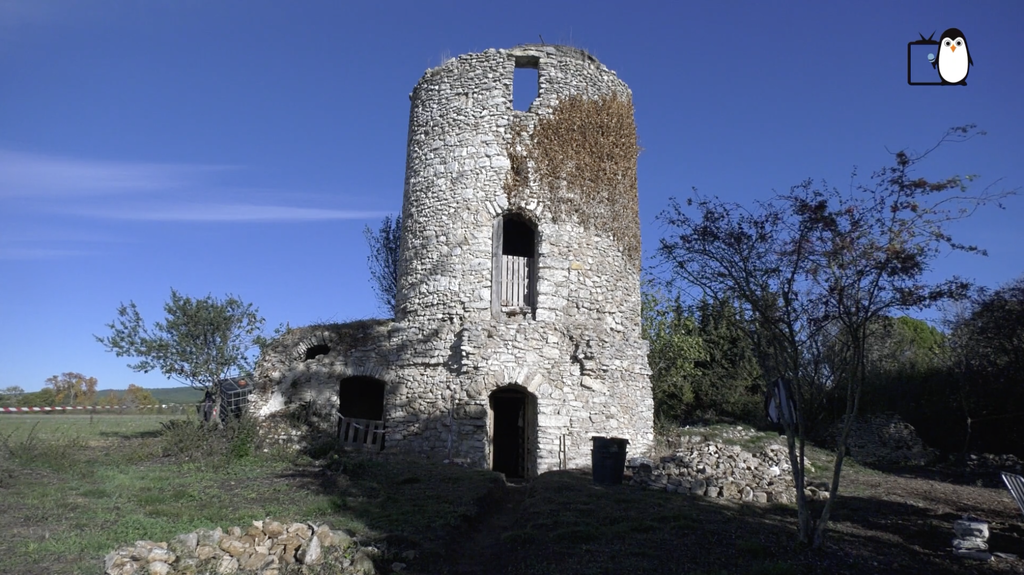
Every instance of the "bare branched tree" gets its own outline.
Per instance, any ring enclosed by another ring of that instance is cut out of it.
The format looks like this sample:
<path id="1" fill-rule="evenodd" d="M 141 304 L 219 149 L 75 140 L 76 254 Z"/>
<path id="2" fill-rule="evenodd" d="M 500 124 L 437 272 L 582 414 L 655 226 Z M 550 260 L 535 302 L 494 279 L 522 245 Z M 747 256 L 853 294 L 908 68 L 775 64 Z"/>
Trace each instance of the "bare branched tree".
<path id="1" fill-rule="evenodd" d="M 399 257 L 400 253 L 402 218 L 400 214 L 393 221 L 391 216 L 387 216 L 382 220 L 380 228 L 375 232 L 367 225 L 363 231 L 370 249 L 370 253 L 367 259 L 370 270 L 371 279 L 379 304 L 394 317 L 396 313 L 396 305 Z"/>
<path id="2" fill-rule="evenodd" d="M 792 382 L 798 408 L 792 420 L 783 418 L 796 489 L 800 541 L 819 547 L 838 491 L 846 443 L 866 377 L 866 344 L 871 326 L 885 315 L 967 297 L 971 285 L 960 277 L 929 284 L 924 278 L 931 262 L 946 249 L 985 255 L 978 247 L 954 242 L 944 229 L 948 223 L 971 216 L 979 206 L 998 202 L 1016 191 L 968 193 L 966 184 L 974 177 L 954 177 L 932 181 L 912 176 L 913 168 L 936 147 L 918 155 L 895 152 L 895 165 L 873 173 L 871 184 L 854 186 L 846 193 L 809 180 L 750 208 L 697 194 L 686 203 L 697 212 L 692 217 L 674 200 L 660 217 L 673 231 L 661 243 L 658 254 L 674 276 L 712 301 L 727 299 L 740 302 L 757 327 L 751 334 L 766 381 L 782 377 Z M 808 396 L 825 389 L 846 399 L 829 498 L 818 518 L 812 517 L 804 492 L 804 452 Z M 950 129 L 937 145 L 967 140 L 975 134 L 974 125 Z M 828 349 L 831 355 L 824 361 L 820 351 Z"/>

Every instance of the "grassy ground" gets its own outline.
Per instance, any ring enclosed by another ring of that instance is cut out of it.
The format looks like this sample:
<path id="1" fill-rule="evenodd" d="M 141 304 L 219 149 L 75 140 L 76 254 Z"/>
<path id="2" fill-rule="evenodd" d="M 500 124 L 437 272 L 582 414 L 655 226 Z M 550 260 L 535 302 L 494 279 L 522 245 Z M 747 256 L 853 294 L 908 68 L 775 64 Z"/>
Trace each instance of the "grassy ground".
<path id="1" fill-rule="evenodd" d="M 3 527 L 0 542 L 0 573 L 39 574 L 101 573 L 103 556 L 117 547 L 142 539 L 161 541 L 203 527 L 246 525 L 257 519 L 326 522 L 333 528 L 344 528 L 393 553 L 413 549 L 431 565 L 443 560 L 450 531 L 477 512 L 475 502 L 501 483 L 493 473 L 377 458 L 334 458 L 319 465 L 300 455 L 252 453 L 235 443 L 211 446 L 209 454 L 190 452 L 181 444 L 202 441 L 185 433 L 161 435 L 161 424 L 173 418 L 158 416 L 82 416 L 17 416 L 0 418 L 0 515 Z"/>
<path id="2" fill-rule="evenodd" d="M 1006 490 L 927 469 L 887 472 L 851 465 L 846 471 L 826 548 L 810 552 L 795 545 L 795 511 L 789 506 L 741 505 L 630 487 L 596 487 L 584 471 L 549 472 L 523 486 L 508 486 L 495 474 L 385 455 L 371 458 L 322 452 L 318 461 L 302 456 L 253 452 L 246 433 L 237 433 L 199 453 L 188 446 L 202 441 L 187 424 L 170 436 L 159 433 L 166 416 L 117 417 L 18 416 L 0 419 L 0 573 L 45 574 L 100 573 L 102 556 L 115 548 L 141 539 L 164 540 L 200 527 L 227 527 L 269 517 L 282 521 L 312 520 L 347 529 L 383 551 L 378 568 L 387 574 L 396 560 L 408 564 L 402 573 L 453 574 L 746 573 L 768 575 L 827 573 L 1024 573 L 1024 561 L 1000 560 L 985 564 L 955 559 L 950 550 L 953 520 L 970 512 L 990 522 L 992 550 L 1024 555 L 1024 520 Z M 821 474 L 828 473 L 828 453 L 814 450 L 811 455 Z M 401 558 L 406 551 L 416 551 L 415 560 Z"/>

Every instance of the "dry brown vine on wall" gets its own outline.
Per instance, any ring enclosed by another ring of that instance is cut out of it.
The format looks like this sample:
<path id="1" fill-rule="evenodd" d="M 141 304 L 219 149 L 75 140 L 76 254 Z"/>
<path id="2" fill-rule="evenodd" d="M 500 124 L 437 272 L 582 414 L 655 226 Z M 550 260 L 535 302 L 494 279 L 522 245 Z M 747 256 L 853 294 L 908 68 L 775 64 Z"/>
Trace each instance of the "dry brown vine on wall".
<path id="1" fill-rule="evenodd" d="M 584 226 L 610 236 L 617 242 L 627 259 L 638 269 L 640 265 L 640 241 L 636 165 L 640 149 L 637 140 L 633 106 L 630 100 L 615 95 L 593 99 L 574 97 L 559 102 L 550 116 L 539 117 L 528 139 L 524 124 L 517 118 L 512 125 L 512 139 L 508 149 L 511 171 L 504 187 L 510 204 L 518 204 L 530 183 L 528 167 L 534 170 L 539 189 L 531 190 L 541 194 L 540 198 L 551 210 L 556 221 L 573 216 Z"/>

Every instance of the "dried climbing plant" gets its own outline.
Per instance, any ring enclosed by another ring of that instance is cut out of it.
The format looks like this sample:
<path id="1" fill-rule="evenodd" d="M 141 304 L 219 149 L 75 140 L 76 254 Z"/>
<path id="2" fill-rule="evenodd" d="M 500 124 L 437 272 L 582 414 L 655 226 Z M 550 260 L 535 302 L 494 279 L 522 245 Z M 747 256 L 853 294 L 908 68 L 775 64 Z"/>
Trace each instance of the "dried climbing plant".
<path id="1" fill-rule="evenodd" d="M 517 117 L 512 124 L 512 135 L 507 150 L 511 166 L 504 188 L 510 205 L 523 204 L 528 189 L 551 210 L 555 221 L 574 218 L 586 227 L 612 237 L 637 270 L 640 265 L 640 240 L 636 164 L 640 149 L 637 141 L 633 107 L 630 100 L 614 95 L 593 99 L 574 97 L 559 102 L 551 115 L 538 118 L 530 135 L 523 119 Z M 531 169 L 538 185 L 531 188 Z"/>

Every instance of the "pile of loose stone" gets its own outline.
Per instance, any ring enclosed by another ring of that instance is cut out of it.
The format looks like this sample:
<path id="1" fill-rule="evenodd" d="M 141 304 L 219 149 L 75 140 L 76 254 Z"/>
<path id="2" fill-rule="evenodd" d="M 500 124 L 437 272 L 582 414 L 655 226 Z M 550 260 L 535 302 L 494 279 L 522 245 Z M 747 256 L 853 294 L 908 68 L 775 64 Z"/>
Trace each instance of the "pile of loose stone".
<path id="1" fill-rule="evenodd" d="M 973 517 L 965 517 L 961 520 L 955 521 L 953 526 L 956 537 L 952 541 L 955 556 L 981 560 L 991 560 L 993 555 L 988 552 L 987 540 L 989 535 L 988 524 Z"/>
<path id="2" fill-rule="evenodd" d="M 1010 454 L 978 454 L 972 453 L 967 455 L 966 460 L 966 465 L 969 471 L 974 472 L 985 473 L 997 471 L 1009 471 L 1020 474 L 1024 469 L 1024 465 L 1020 459 L 1014 455 Z"/>
<path id="3" fill-rule="evenodd" d="M 359 547 L 348 534 L 341 530 L 332 530 L 329 526 L 309 523 L 284 524 L 276 521 L 253 521 L 249 528 L 232 527 L 225 533 L 219 527 L 213 530 L 203 529 L 180 535 L 168 542 L 137 541 L 134 546 L 123 547 L 107 555 L 105 559 L 105 575 L 223 575 L 238 574 L 281 575 L 289 572 L 292 565 L 314 565 L 322 561 L 328 548 L 334 548 L 343 552 L 357 546 L 355 551 L 341 559 L 341 573 L 367 575 L 376 573 L 373 563 L 375 551 L 372 547 Z"/>
<path id="4" fill-rule="evenodd" d="M 913 426 L 903 420 L 896 413 L 881 413 L 857 418 L 851 427 L 847 443 L 849 454 L 861 464 L 872 465 L 902 466 L 907 465 L 925 465 L 935 460 L 938 455 L 938 450 L 927 447 L 917 434 Z M 838 439 L 841 425 L 837 424 L 833 430 L 833 439 Z"/>
<path id="5" fill-rule="evenodd" d="M 772 502 L 791 503 L 795 501 L 795 490 L 786 447 L 777 443 L 767 443 L 754 454 L 738 446 L 708 440 L 706 436 L 683 436 L 674 454 L 660 458 L 658 463 L 640 458 L 630 459 L 629 466 L 632 471 L 630 485 L 676 493 L 763 503 Z M 813 483 L 806 486 L 805 493 L 811 499 L 826 499 L 828 495 L 828 483 Z M 737 430 L 730 437 L 740 439 L 749 438 L 748 432 Z M 808 460 L 805 465 L 806 471 L 814 471 Z"/>

